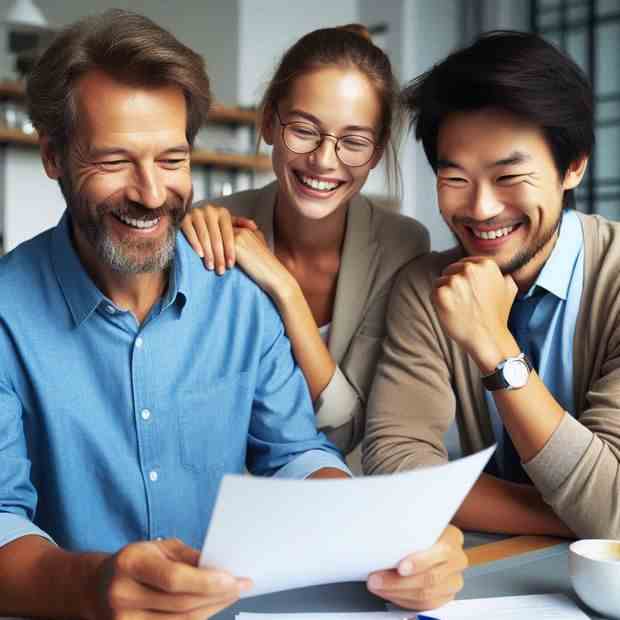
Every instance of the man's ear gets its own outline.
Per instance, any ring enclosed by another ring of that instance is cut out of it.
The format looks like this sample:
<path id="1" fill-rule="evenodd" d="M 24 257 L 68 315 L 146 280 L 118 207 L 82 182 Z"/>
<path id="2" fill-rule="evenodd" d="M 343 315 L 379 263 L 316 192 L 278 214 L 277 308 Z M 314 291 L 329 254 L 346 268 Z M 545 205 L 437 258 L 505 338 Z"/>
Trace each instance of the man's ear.
<path id="1" fill-rule="evenodd" d="M 50 136 L 42 135 L 39 140 L 41 157 L 44 168 L 47 175 L 50 179 L 57 180 L 62 176 L 61 158 L 57 150 L 54 146 L 49 137 Z"/>
<path id="2" fill-rule="evenodd" d="M 262 138 L 267 145 L 272 146 L 274 141 L 274 115 L 273 110 L 270 106 L 266 106 L 262 117 L 261 124 L 261 134 Z"/>
<path id="3" fill-rule="evenodd" d="M 586 171 L 589 158 L 584 155 L 570 164 L 563 181 L 562 186 L 564 190 L 568 190 L 573 189 L 579 185 Z"/>

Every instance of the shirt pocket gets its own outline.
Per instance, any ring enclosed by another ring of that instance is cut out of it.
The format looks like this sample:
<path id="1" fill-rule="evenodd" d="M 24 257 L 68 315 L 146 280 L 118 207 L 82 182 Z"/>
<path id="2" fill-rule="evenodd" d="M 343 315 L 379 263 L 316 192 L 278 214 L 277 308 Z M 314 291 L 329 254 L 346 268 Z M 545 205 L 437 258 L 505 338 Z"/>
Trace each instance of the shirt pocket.
<path id="1" fill-rule="evenodd" d="M 204 388 L 182 393 L 180 401 L 179 427 L 181 462 L 184 467 L 195 472 L 209 472 L 213 473 L 242 472 L 244 467 L 249 425 L 252 409 L 252 397 L 253 393 L 249 373 L 243 372 L 216 379 Z"/>

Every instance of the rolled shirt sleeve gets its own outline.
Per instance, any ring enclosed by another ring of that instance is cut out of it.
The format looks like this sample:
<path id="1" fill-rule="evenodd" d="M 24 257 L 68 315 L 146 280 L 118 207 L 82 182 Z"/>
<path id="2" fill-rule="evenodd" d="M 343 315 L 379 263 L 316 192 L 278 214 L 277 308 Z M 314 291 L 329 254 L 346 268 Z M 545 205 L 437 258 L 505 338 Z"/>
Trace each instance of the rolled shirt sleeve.
<path id="1" fill-rule="evenodd" d="M 321 450 L 310 450 L 295 458 L 286 465 L 280 468 L 274 475 L 274 477 L 282 478 L 301 479 L 305 479 L 318 470 L 325 468 L 333 468 L 342 471 L 352 477 L 352 473 L 339 457 Z"/>
<path id="2" fill-rule="evenodd" d="M 31 519 L 36 508 L 37 496 L 29 478 L 30 464 L 28 460 L 22 421 L 22 408 L 18 398 L 4 381 L 0 381 L 0 546 L 3 546 L 23 536 L 34 534 L 52 540 L 49 535 L 32 523 Z"/>
<path id="3" fill-rule="evenodd" d="M 22 537 L 30 535 L 35 535 L 44 538 L 53 543 L 55 543 L 50 536 L 31 522 L 31 521 L 22 516 L 10 513 L 0 513 L 0 548 Z"/>

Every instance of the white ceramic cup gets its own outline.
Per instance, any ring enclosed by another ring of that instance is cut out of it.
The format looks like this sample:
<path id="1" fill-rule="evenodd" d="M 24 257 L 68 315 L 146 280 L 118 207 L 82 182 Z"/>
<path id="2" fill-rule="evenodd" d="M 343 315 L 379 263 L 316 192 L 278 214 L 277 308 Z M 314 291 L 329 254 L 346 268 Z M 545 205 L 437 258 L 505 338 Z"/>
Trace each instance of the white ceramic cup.
<path id="1" fill-rule="evenodd" d="M 571 544 L 569 548 L 569 572 L 573 588 L 581 600 L 595 611 L 609 618 L 620 619 L 620 540 L 589 539 L 591 540 L 580 540 Z"/>

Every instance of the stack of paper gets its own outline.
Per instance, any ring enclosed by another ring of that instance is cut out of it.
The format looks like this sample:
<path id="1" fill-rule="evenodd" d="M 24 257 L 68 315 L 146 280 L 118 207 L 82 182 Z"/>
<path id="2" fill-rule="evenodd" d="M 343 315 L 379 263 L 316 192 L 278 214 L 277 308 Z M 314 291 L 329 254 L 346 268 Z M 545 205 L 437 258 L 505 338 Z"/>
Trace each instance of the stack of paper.
<path id="1" fill-rule="evenodd" d="M 588 620 L 588 616 L 581 611 L 569 598 L 561 594 L 547 594 L 545 595 L 533 595 L 475 599 L 454 601 L 438 609 L 422 613 L 438 620 L 479 620 L 483 618 L 498 620 Z M 236 615 L 237 620 L 415 620 L 416 616 L 415 612 L 403 610 L 391 612 L 320 613 L 271 614 L 241 613 Z"/>

